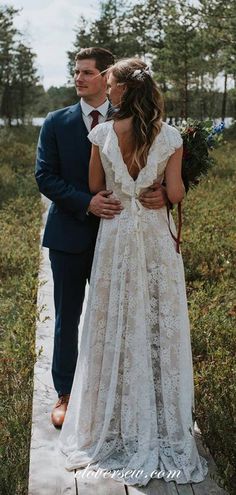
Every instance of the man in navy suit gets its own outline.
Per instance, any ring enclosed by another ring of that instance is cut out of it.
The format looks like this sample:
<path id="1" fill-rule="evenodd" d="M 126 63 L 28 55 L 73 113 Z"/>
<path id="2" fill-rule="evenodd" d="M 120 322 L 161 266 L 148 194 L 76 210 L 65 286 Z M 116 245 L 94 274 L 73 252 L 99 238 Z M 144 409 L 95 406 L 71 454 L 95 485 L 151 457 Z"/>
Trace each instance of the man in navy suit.
<path id="1" fill-rule="evenodd" d="M 106 95 L 107 86 L 105 73 L 108 67 L 114 63 L 114 58 L 110 51 L 100 48 L 86 48 L 77 53 L 74 78 L 77 95 L 81 98 L 79 103 L 48 114 L 40 133 L 37 152 L 36 171 L 35 175 L 40 192 L 52 201 L 48 215 L 43 240 L 43 246 L 48 247 L 54 283 L 55 325 L 54 347 L 52 369 L 53 382 L 59 398 L 52 412 L 51 419 L 55 427 L 61 427 L 64 419 L 72 385 L 78 352 L 78 328 L 84 297 L 87 280 L 89 281 L 97 232 L 100 218 L 111 219 L 122 211 L 121 202 L 110 197 L 112 191 L 102 191 L 95 195 L 90 194 L 88 183 L 88 170 L 91 148 L 91 144 L 87 138 L 88 132 L 97 124 L 104 121 L 112 109 Z M 157 189 L 146 193 L 142 200 L 143 205 L 149 208 L 161 208 L 166 202 L 164 190 L 157 185 Z"/>

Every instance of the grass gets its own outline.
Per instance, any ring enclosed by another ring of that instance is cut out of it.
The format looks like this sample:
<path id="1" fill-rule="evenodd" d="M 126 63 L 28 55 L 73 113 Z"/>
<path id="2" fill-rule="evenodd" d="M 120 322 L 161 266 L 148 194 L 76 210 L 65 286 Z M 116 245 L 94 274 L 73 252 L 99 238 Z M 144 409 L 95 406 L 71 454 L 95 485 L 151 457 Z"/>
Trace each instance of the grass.
<path id="1" fill-rule="evenodd" d="M 204 438 L 218 466 L 222 483 L 231 495 L 235 494 L 235 480 L 232 467 L 236 464 L 236 455 L 233 425 L 236 411 L 235 400 L 235 364 L 236 346 L 235 331 L 236 315 L 235 278 L 236 252 L 235 210 L 236 143 L 233 139 L 214 152 L 218 164 L 194 191 L 189 192 L 184 203 L 183 251 L 189 305 L 195 378 L 195 400 L 197 421 Z M 0 258 L 0 339 L 1 355 L 0 374 L 1 386 L 0 409 L 1 432 L 0 443 L 0 459 L 1 463 L 0 482 L 1 495 L 27 495 L 33 380 L 33 368 L 35 360 L 35 323 L 37 315 L 36 301 L 39 258 L 39 234 L 42 210 L 39 195 L 33 176 L 35 148 L 38 130 L 33 128 L 10 131 L 0 130 L 0 185 L 1 191 L 0 214 L 1 247 Z"/>
<path id="2" fill-rule="evenodd" d="M 195 377 L 195 402 L 197 421 L 206 442 L 217 464 L 221 478 L 220 483 L 233 495 L 236 490 L 236 481 L 234 473 L 234 468 L 236 464 L 236 443 L 234 424 L 236 412 L 236 370 L 235 366 L 236 346 L 236 275 L 235 271 L 236 261 L 236 233 L 235 210 L 236 184 L 236 142 L 231 140 L 213 152 L 218 164 L 194 191 L 189 192 L 184 202 L 184 220 L 182 253 L 184 258 L 190 316 L 192 345 Z"/>
<path id="3" fill-rule="evenodd" d="M 0 349 L 1 353 L 0 368 L 1 395 L 0 400 L 0 425 L 1 429 L 0 446 L 0 490 L 2 495 L 22 495 L 27 494 L 29 450 L 31 427 L 32 394 L 33 386 L 33 368 L 35 360 L 35 333 L 37 282 L 39 259 L 39 234 L 41 219 L 41 208 L 40 197 L 33 177 L 35 146 L 38 133 L 37 129 L 15 129 L 7 133 L 3 128 L 0 132 L 1 155 L 0 160 L 0 186 L 1 192 L 0 215 L 1 248 L 0 255 Z"/>

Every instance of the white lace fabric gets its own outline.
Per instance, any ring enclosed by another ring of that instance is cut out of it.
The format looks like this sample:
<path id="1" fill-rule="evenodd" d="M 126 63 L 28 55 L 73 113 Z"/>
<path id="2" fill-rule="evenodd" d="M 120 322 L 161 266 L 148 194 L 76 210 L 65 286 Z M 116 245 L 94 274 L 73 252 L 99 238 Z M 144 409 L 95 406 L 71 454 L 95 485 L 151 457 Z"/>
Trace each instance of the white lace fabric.
<path id="1" fill-rule="evenodd" d="M 149 152 L 147 163 L 136 180 L 132 179 L 123 160 L 112 120 L 94 127 L 88 138 L 99 147 L 106 178 L 106 185 L 122 202 L 124 209 L 115 219 L 101 221 L 96 245 L 86 312 L 82 333 L 78 360 L 68 410 L 60 436 L 60 449 L 66 456 L 66 469 L 71 470 L 91 465 L 95 469 L 114 470 L 142 470 L 138 480 L 131 475 L 125 478 L 126 485 L 147 485 L 153 471 L 163 471 L 163 479 L 170 482 L 169 472 L 179 470 L 181 474 L 174 480 L 178 483 L 201 482 L 208 472 L 207 461 L 199 455 L 193 433 L 194 389 L 191 344 L 184 271 L 182 256 L 176 252 L 175 243 L 169 232 L 166 207 L 156 210 L 145 209 L 138 200 L 139 193 L 157 180 L 162 180 L 167 160 L 182 143 L 182 138 L 177 130 L 164 123 Z M 174 221 L 170 214 L 171 230 L 176 233 Z M 112 478 L 125 482 L 118 474 Z"/>

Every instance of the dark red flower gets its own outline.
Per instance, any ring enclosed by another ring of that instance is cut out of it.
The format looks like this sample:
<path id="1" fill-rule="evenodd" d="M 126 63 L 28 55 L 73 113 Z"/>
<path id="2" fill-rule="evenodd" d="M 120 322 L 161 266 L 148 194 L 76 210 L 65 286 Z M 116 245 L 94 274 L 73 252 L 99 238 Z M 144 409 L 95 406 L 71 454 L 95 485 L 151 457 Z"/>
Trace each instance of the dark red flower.
<path id="1" fill-rule="evenodd" d="M 187 133 L 191 135 L 195 133 L 194 132 L 197 130 L 195 128 L 191 127 L 190 126 L 187 130 Z"/>

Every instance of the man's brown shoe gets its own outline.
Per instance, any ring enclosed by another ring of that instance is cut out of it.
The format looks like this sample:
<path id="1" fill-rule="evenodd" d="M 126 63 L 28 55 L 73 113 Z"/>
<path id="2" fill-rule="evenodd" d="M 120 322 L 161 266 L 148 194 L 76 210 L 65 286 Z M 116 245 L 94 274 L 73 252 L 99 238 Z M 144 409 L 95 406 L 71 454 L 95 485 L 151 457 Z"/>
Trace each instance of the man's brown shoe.
<path id="1" fill-rule="evenodd" d="M 65 394 L 67 395 L 61 395 L 52 411 L 51 416 L 51 420 L 53 425 L 57 428 L 61 428 L 64 421 L 65 416 L 70 396 L 70 394 Z"/>

